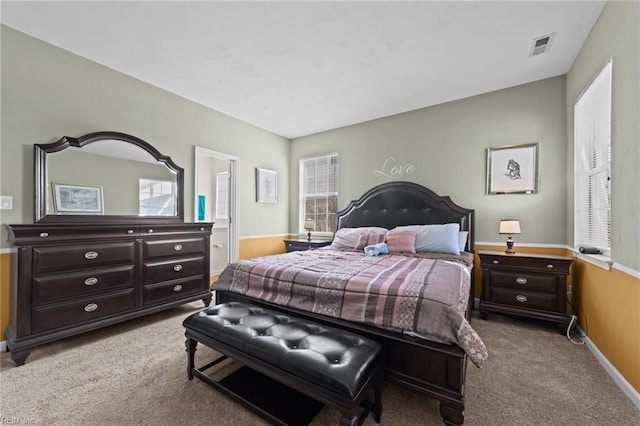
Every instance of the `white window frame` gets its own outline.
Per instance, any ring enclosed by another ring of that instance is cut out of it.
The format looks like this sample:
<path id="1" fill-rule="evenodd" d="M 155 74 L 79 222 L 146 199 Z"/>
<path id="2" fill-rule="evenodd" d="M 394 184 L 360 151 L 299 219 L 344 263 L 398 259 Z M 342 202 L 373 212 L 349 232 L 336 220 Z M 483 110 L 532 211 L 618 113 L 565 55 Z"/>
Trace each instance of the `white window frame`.
<path id="1" fill-rule="evenodd" d="M 611 256 L 611 131 L 612 63 L 610 59 L 605 66 L 598 74 L 576 101 L 574 108 L 574 248 L 585 246 L 598 248 L 605 256 Z"/>
<path id="2" fill-rule="evenodd" d="M 305 214 L 305 200 L 307 196 L 333 196 L 338 197 L 339 180 L 339 158 L 338 153 L 334 152 L 332 153 L 319 155 L 315 156 L 300 158 L 299 163 L 299 210 L 298 233 L 306 235 L 307 232 L 304 228 L 305 220 L 308 219 Z M 305 171 L 304 164 L 306 161 L 323 159 L 324 158 L 330 158 L 334 156 L 337 162 L 335 181 L 336 179 L 336 188 L 335 192 L 318 193 L 310 194 L 305 194 L 304 171 Z M 323 232 L 313 230 L 311 235 L 318 236 L 332 236 L 334 230 L 330 230 Z"/>
<path id="3" fill-rule="evenodd" d="M 216 209 L 215 218 L 223 220 L 229 219 L 229 207 L 230 173 L 227 171 L 216 173 Z"/>
<path id="4" fill-rule="evenodd" d="M 154 178 L 139 178 L 139 214 L 143 216 L 156 216 L 152 214 L 145 214 L 142 212 L 143 208 L 142 206 L 143 200 L 153 199 L 159 196 L 163 196 L 170 195 L 169 200 L 172 204 L 172 211 L 171 215 L 175 215 L 177 206 L 175 202 L 176 186 L 175 182 L 173 181 L 166 180 Z M 158 183 L 170 186 L 171 189 L 170 192 L 166 192 L 154 193 L 153 188 L 155 187 L 151 184 L 151 191 L 148 198 L 144 198 L 140 187 L 144 184 L 154 183 Z"/>

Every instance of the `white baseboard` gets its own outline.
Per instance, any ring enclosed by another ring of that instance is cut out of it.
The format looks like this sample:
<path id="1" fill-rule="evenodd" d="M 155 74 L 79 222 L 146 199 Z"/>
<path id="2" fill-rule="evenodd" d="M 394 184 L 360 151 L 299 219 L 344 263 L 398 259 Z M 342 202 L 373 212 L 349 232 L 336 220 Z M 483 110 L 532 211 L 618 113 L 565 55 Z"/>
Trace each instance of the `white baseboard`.
<path id="1" fill-rule="evenodd" d="M 0 341 L 0 352 L 3 352 L 7 350 L 7 348 L 6 341 Z"/>
<path id="2" fill-rule="evenodd" d="M 606 357 L 586 335 L 583 339 L 587 347 L 604 368 L 606 372 L 610 375 L 619 387 L 637 408 L 640 409 L 640 394 L 620 373 Z M 583 335 L 586 333 L 577 326 L 578 331 Z"/>

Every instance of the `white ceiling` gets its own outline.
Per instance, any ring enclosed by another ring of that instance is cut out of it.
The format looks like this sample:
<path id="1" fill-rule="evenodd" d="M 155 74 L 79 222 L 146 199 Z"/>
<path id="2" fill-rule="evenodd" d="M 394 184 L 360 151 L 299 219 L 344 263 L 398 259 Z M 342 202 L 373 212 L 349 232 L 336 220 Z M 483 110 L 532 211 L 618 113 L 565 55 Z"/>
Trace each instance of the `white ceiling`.
<path id="1" fill-rule="evenodd" d="M 231 116 L 290 139 L 567 73 L 606 2 L 593 1 L 516 1 L 486 2 L 480 1 L 294 2 L 140 1 L 118 2 L 17 2 L 1 1 L 1 23 L 37 38 Z M 536 57 L 528 57 L 534 37 L 556 33 L 548 52 Z"/>

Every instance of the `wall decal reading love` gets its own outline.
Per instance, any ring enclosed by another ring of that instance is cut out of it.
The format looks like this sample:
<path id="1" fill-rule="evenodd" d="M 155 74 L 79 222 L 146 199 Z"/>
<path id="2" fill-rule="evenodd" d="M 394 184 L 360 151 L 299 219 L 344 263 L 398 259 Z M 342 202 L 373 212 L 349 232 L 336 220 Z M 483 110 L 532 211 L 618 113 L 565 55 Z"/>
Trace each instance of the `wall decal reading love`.
<path id="1" fill-rule="evenodd" d="M 412 174 L 415 170 L 415 166 L 409 163 L 402 165 L 398 165 L 396 161 L 395 157 L 388 157 L 384 162 L 380 170 L 374 170 L 373 173 L 376 176 L 383 176 L 391 178 L 399 178 L 405 175 Z"/>

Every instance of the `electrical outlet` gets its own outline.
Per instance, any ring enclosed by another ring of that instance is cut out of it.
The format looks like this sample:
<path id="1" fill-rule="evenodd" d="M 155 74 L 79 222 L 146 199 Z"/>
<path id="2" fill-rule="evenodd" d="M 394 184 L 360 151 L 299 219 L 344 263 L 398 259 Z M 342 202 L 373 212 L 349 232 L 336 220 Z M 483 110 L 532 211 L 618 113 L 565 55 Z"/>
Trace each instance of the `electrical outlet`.
<path id="1" fill-rule="evenodd" d="M 3 210 L 12 210 L 13 208 L 13 197 L 11 196 L 0 196 L 0 209 Z"/>
<path id="2" fill-rule="evenodd" d="M 573 297 L 573 289 L 571 285 L 569 285 L 567 289 L 567 295 L 569 299 L 572 299 Z"/>

